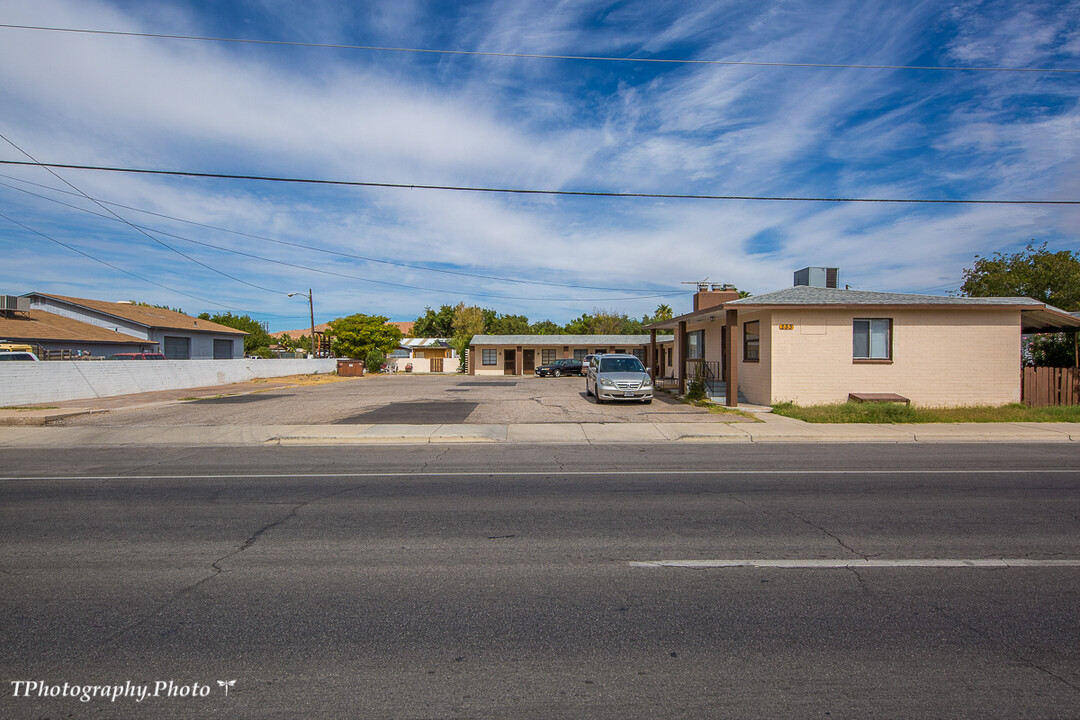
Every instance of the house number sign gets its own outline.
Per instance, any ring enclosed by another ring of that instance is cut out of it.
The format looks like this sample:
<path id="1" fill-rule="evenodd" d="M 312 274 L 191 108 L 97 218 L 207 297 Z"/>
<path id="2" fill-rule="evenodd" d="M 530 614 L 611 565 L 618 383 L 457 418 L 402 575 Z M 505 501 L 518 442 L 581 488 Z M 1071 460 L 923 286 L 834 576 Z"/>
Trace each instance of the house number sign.
<path id="1" fill-rule="evenodd" d="M 779 324 L 778 328 L 780 329 L 778 330 L 793 330 L 794 328 L 794 324 Z"/>

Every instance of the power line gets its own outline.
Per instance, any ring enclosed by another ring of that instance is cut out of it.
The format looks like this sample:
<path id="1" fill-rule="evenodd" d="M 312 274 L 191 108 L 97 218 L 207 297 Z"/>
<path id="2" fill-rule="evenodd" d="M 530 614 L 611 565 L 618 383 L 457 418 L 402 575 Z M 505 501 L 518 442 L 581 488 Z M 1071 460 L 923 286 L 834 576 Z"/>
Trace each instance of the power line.
<path id="1" fill-rule="evenodd" d="M 28 231 L 65 248 L 124 274 L 174 293 L 229 310 L 242 311 L 237 309 L 181 291 L 133 273 L 125 269 L 96 257 L 73 246 L 56 239 L 8 216 L 0 213 L 0 217 Z"/>
<path id="2" fill-rule="evenodd" d="M 0 28 L 95 35 L 165 39 L 175 40 L 300 47 L 441 55 L 602 62 L 646 63 L 680 65 L 700 65 L 836 69 L 989 72 L 1062 73 L 1080 73 L 1080 69 L 1062 68 L 1045 68 L 893 65 L 740 61 L 676 58 L 644 58 L 609 56 L 568 55 L 479 51 L 341 44 L 200 36 L 39 26 L 0 24 Z"/>
<path id="3" fill-rule="evenodd" d="M 356 260 L 445 274 L 517 284 L 549 286 L 579 290 L 593 290 L 609 292 L 647 292 L 640 288 L 617 288 L 512 278 L 439 268 L 432 268 L 424 265 L 376 258 L 323 248 L 317 246 L 287 241 L 189 220 L 105 200 L 98 198 L 97 202 L 161 218 L 249 238 Z M 8 175 L 0 174 L 0 176 L 18 182 L 69 195 L 79 195 L 72 192 Z M 27 191 L 5 183 L 0 184 L 8 188 L 54 202 L 59 202 L 52 198 Z M 76 209 L 84 209 L 64 203 L 60 203 Z"/>
<path id="4" fill-rule="evenodd" d="M 43 164 L 4 135 L 0 133 L 0 139 L 2 139 L 32 161 L 32 163 L 21 163 L 35 165 L 41 167 L 83 197 L 92 202 L 103 210 L 149 239 L 186 259 L 211 271 L 236 282 L 267 292 L 285 295 L 287 293 L 243 280 L 200 261 L 182 252 L 145 232 L 112 210 L 98 202 L 55 172 L 48 166 Z"/>
<path id="5" fill-rule="evenodd" d="M 149 175 L 242 180 L 283 183 L 382 188 L 431 190 L 484 193 L 553 196 L 701 200 L 762 201 L 846 203 L 997 205 L 1080 205 L 1080 200 L 1017 200 L 891 198 L 819 197 L 723 195 L 597 191 L 578 191 L 395 183 L 381 182 L 330 180 L 167 170 L 158 170 L 116 167 L 0 160 L 0 165 L 33 166 Z"/>
<path id="6" fill-rule="evenodd" d="M 392 287 L 419 291 L 440 293 L 455 292 L 466 297 L 571 303 L 604 302 L 665 298 L 681 295 L 680 291 L 627 297 L 587 298 L 569 298 L 527 297 L 489 293 L 466 292 L 459 290 L 451 291 L 383 280 L 377 280 L 357 275 L 322 269 L 263 256 L 193 239 L 153 228 L 133 224 L 126 221 L 121 221 L 146 233 L 154 233 L 213 249 L 295 269 L 299 269 L 325 275 Z M 0 182 L 0 185 L 104 219 L 115 221 L 115 218 L 59 200 L 8 185 Z"/>

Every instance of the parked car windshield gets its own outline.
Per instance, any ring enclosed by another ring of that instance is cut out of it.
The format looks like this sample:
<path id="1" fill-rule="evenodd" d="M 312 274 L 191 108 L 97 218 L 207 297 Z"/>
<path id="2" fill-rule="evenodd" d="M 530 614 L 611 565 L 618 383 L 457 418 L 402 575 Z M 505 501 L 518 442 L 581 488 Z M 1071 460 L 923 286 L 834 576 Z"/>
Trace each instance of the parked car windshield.
<path id="1" fill-rule="evenodd" d="M 644 367 L 639 359 L 635 357 L 601 357 L 599 367 L 599 372 L 645 372 Z"/>

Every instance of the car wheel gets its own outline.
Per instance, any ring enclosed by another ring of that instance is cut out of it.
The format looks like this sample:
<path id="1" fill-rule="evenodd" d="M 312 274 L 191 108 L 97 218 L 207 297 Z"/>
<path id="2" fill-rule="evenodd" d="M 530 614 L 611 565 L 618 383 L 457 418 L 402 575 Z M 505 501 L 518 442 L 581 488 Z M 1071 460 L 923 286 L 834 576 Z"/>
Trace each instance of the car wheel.
<path id="1" fill-rule="evenodd" d="M 597 386 L 595 393 L 596 402 L 598 405 L 603 403 L 603 401 L 600 395 L 599 394 L 599 389 Z"/>
<path id="2" fill-rule="evenodd" d="M 552 373 L 553 377 L 557 378 L 561 377 L 561 372 L 559 369 L 555 369 Z"/>
<path id="3" fill-rule="evenodd" d="M 586 382 L 586 393 L 587 397 L 591 395 L 592 395 L 592 393 L 589 387 L 588 382 Z"/>
<path id="4" fill-rule="evenodd" d="M 651 404 L 652 402 L 652 398 L 648 398 L 643 400 L 643 404 Z"/>

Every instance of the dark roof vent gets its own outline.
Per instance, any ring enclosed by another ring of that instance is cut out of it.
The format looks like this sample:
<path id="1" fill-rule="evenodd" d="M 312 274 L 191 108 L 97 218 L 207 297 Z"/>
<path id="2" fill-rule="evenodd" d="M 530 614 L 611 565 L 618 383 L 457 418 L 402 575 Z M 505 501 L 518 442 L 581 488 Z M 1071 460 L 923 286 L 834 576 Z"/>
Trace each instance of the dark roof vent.
<path id="1" fill-rule="evenodd" d="M 839 268 L 815 267 L 808 267 L 794 272 L 794 286 L 806 286 L 824 288 L 838 288 Z"/>

